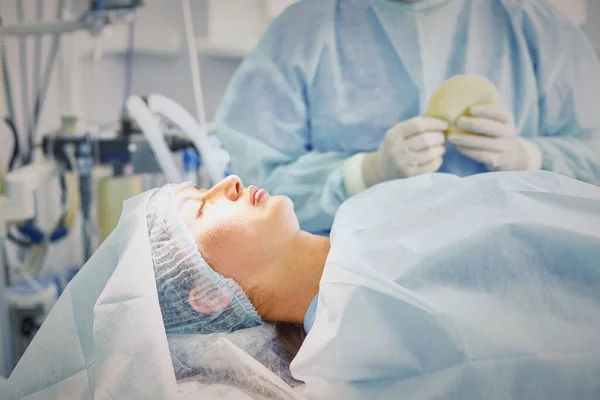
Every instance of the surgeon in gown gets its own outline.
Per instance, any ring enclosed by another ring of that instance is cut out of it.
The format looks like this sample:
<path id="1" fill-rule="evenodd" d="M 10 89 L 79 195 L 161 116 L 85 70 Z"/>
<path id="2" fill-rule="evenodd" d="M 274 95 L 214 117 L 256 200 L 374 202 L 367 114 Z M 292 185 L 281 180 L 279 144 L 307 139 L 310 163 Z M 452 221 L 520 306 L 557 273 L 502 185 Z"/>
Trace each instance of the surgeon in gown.
<path id="1" fill-rule="evenodd" d="M 597 95 L 600 91 L 600 63 L 586 35 L 544 0 L 304 0 L 290 7 L 274 21 L 258 45 L 235 73 L 217 115 L 219 135 L 231 156 L 231 167 L 245 182 L 269 189 L 270 193 L 287 195 L 292 199 L 302 228 L 313 233 L 329 232 L 335 212 L 344 200 L 382 181 L 401 179 L 429 172 L 446 172 L 461 176 L 500 170 L 548 170 L 596 184 L 600 181 L 600 113 L 597 106 Z M 501 106 L 473 108 L 457 124 L 461 132 L 475 132 L 480 136 L 462 133 L 446 136 L 440 133 L 449 127 L 445 121 L 423 116 L 432 94 L 443 81 L 457 74 L 476 74 L 488 79 L 500 90 Z"/>

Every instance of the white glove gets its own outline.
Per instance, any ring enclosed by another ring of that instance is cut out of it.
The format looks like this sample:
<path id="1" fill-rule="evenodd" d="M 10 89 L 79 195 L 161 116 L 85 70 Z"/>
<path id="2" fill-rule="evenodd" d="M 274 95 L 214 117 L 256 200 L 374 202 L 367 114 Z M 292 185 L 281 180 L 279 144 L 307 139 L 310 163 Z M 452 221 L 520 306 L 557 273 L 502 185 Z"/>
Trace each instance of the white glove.
<path id="1" fill-rule="evenodd" d="M 352 195 L 378 183 L 389 180 L 404 178 L 438 170 L 441 166 L 443 161 L 442 157 L 446 151 L 444 131 L 448 129 L 448 123 L 436 118 L 420 116 L 397 124 L 388 131 L 378 150 L 371 153 L 360 153 L 347 160 L 344 166 L 344 177 L 347 190 Z"/>
<path id="2" fill-rule="evenodd" d="M 456 125 L 459 131 L 448 134 L 448 141 L 456 145 L 458 151 L 470 158 L 482 163 L 490 170 L 502 170 L 506 171 L 513 170 L 528 170 L 541 169 L 541 151 L 536 144 L 526 139 L 518 137 L 516 128 L 510 112 L 498 106 L 493 105 L 471 106 L 468 116 L 461 117 L 457 120 Z"/>

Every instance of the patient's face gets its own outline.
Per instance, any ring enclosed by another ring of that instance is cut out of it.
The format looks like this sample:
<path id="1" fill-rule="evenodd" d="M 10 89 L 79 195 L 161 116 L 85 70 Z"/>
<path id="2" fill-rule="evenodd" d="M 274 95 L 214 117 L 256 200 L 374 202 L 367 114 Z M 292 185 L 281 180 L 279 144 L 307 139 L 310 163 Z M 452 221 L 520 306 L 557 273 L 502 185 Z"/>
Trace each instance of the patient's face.
<path id="1" fill-rule="evenodd" d="M 201 253 L 212 268 L 226 277 L 234 279 L 245 290 L 256 286 L 264 275 L 268 273 L 265 269 L 277 260 L 286 243 L 290 242 L 299 231 L 299 225 L 290 199 L 284 196 L 271 196 L 267 193 L 252 186 L 245 188 L 237 176 L 229 176 L 209 190 L 199 189 L 195 187 L 184 188 L 177 193 L 182 217 L 195 239 Z"/>

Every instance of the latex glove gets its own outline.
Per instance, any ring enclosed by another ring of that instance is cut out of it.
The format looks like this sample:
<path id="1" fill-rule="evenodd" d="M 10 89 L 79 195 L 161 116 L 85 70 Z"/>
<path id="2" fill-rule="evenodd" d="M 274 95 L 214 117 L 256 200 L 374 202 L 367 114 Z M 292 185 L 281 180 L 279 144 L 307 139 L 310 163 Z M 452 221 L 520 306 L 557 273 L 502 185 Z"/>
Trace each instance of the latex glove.
<path id="1" fill-rule="evenodd" d="M 518 170 L 541 169 L 541 153 L 538 147 L 532 142 L 517 136 L 517 131 L 511 113 L 501 107 L 493 105 L 471 106 L 468 116 L 460 117 L 455 124 L 460 131 L 450 133 L 447 140 L 456 145 L 458 151 L 470 158 L 482 163 L 490 170 Z"/>
<path id="2" fill-rule="evenodd" d="M 403 122 L 396 125 L 387 132 L 379 148 L 376 152 L 366 154 L 362 160 L 362 176 L 365 186 L 369 187 L 384 181 L 404 178 L 438 170 L 441 166 L 443 161 L 442 157 L 446 151 L 444 131 L 448 129 L 448 123 L 436 118 L 420 116 Z"/>

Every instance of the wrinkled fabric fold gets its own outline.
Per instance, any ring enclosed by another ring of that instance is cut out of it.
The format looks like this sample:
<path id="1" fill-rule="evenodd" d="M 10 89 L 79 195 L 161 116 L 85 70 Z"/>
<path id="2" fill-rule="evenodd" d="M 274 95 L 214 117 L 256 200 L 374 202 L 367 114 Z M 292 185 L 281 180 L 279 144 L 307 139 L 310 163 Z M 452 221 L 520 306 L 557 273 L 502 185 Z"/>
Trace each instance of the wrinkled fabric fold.
<path id="1" fill-rule="evenodd" d="M 349 200 L 340 209 L 331 233 L 331 249 L 322 278 L 314 323 L 291 369 L 295 378 L 306 382 L 306 394 L 317 399 L 337 398 L 352 399 L 379 398 L 436 399 L 596 399 L 600 397 L 600 219 L 600 188 L 549 172 L 494 172 L 463 178 L 440 173 L 381 184 Z"/>

